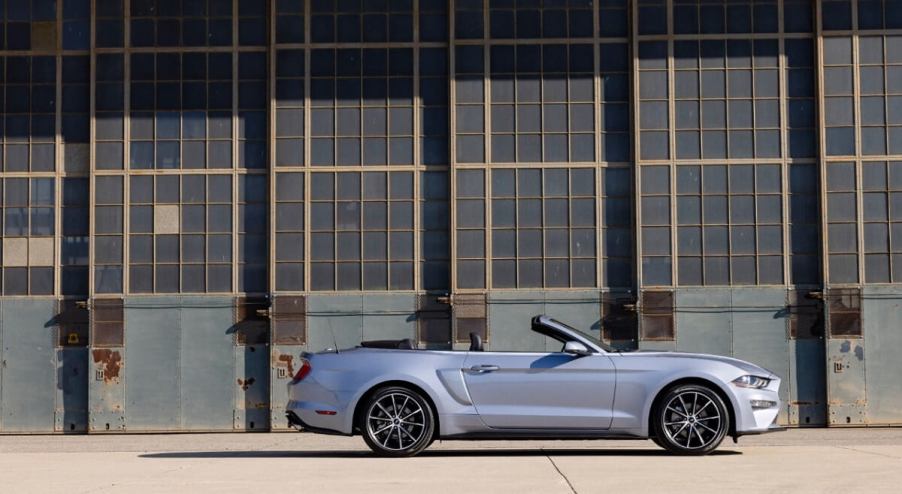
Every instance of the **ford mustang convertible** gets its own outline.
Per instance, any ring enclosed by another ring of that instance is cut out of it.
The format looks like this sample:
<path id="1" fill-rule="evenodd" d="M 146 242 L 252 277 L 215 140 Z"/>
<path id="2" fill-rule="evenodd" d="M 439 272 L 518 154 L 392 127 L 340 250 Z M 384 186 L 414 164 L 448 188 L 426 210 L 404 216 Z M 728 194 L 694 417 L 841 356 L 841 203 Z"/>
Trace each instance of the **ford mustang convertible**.
<path id="1" fill-rule="evenodd" d="M 596 338 L 546 316 L 533 317 L 530 329 L 561 344 L 558 352 L 485 352 L 479 336 L 472 333 L 469 351 L 437 351 L 416 349 L 410 340 L 363 342 L 359 348 L 302 354 L 302 364 L 289 385 L 288 422 L 297 429 L 320 433 L 349 435 L 360 434 L 376 454 L 395 457 L 416 455 L 437 439 L 604 439 L 648 438 L 675 455 L 703 455 L 715 450 L 727 435 L 736 440 L 739 436 L 781 430 L 775 423 L 780 406 L 778 377 L 762 367 L 736 359 L 711 355 L 650 351 L 621 352 L 600 343 Z"/>

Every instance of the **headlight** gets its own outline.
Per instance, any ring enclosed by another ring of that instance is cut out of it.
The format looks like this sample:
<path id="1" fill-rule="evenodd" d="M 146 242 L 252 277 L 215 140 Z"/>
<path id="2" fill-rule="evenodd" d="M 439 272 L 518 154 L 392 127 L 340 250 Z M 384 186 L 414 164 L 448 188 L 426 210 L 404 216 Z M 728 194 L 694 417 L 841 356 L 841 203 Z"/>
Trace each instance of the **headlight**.
<path id="1" fill-rule="evenodd" d="M 758 376 L 750 375 L 744 375 L 732 381 L 735 386 L 746 388 L 751 388 L 758 389 L 765 388 L 770 383 L 770 379 Z"/>

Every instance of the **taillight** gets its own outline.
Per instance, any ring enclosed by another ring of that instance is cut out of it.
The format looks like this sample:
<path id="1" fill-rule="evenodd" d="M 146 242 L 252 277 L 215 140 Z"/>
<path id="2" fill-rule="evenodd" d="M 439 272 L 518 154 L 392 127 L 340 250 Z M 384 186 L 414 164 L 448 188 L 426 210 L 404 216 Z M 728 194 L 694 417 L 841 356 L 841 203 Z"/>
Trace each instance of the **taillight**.
<path id="1" fill-rule="evenodd" d="M 305 378 L 309 374 L 312 369 L 310 362 L 306 359 L 301 359 L 302 363 L 301 367 L 299 369 L 295 374 L 292 380 L 292 384 L 299 382 Z"/>

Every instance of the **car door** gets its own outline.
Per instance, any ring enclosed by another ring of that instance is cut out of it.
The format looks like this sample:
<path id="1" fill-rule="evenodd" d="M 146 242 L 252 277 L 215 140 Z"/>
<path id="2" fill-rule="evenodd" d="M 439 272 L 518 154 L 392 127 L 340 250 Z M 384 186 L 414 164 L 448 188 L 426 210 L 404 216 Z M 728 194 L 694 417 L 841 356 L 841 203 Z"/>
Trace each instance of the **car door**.
<path id="1" fill-rule="evenodd" d="M 468 352 L 463 371 L 468 391 L 478 413 L 486 425 L 493 428 L 538 429 L 607 429 L 611 426 L 615 384 L 615 369 L 608 355 L 598 353 L 585 356 L 576 356 L 564 353 Z"/>

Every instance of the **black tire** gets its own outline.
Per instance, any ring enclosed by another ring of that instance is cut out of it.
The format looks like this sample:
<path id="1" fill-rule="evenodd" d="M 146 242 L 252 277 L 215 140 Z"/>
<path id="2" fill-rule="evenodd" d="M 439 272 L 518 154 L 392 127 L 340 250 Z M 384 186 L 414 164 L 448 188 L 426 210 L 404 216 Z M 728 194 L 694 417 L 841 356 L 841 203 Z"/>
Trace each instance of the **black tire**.
<path id="1" fill-rule="evenodd" d="M 432 410 L 427 401 L 420 393 L 408 388 L 397 386 L 381 388 L 368 398 L 360 415 L 358 426 L 368 447 L 379 456 L 390 457 L 405 457 L 414 456 L 429 446 L 434 438 L 435 422 Z"/>
<path id="2" fill-rule="evenodd" d="M 667 449 L 666 448 L 665 444 L 661 441 L 657 435 L 654 435 L 649 438 L 656 444 L 656 445 L 663 449 Z"/>
<path id="3" fill-rule="evenodd" d="M 674 455 L 705 455 L 715 450 L 722 442 L 730 428 L 730 417 L 726 406 L 718 394 L 708 387 L 699 385 L 685 385 L 672 388 L 665 394 L 653 412 L 654 442 Z"/>

